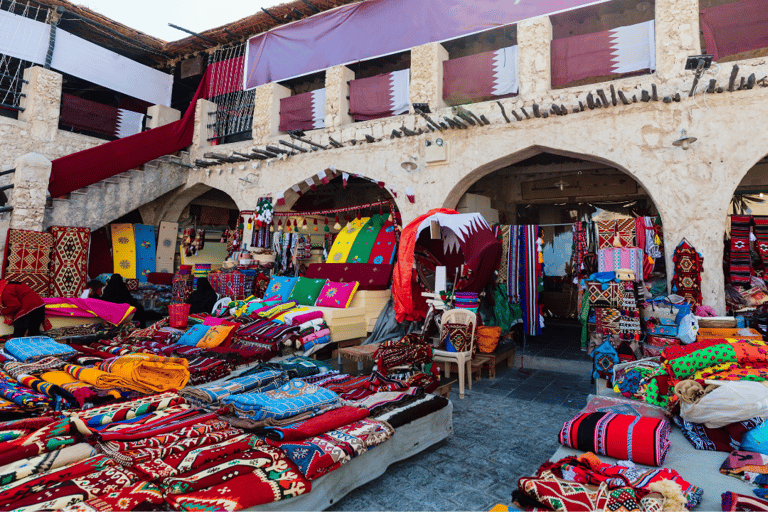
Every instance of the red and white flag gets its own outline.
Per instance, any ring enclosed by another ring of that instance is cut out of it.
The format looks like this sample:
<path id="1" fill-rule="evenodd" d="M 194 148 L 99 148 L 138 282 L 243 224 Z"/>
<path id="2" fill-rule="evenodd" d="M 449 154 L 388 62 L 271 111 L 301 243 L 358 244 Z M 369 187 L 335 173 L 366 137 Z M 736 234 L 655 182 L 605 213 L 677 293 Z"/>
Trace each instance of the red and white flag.
<path id="1" fill-rule="evenodd" d="M 278 192 L 276 195 L 276 204 L 280 206 L 281 205 L 285 205 L 285 199 L 284 192 Z"/>
<path id="2" fill-rule="evenodd" d="M 312 191 L 316 191 L 317 190 L 317 186 L 315 183 L 313 178 L 309 178 L 305 180 L 305 183 L 309 186 Z"/>
<path id="3" fill-rule="evenodd" d="M 296 184 L 291 187 L 293 191 L 297 193 L 300 196 L 304 195 L 303 194 L 298 184 Z"/>
<path id="4" fill-rule="evenodd" d="M 346 188 L 348 184 L 349 175 L 348 173 L 342 172 L 342 180 L 343 188 Z"/>
<path id="5" fill-rule="evenodd" d="M 388 117 L 405 113 L 409 111 L 410 75 L 410 69 L 408 69 L 350 81 L 350 114 L 357 121 L 361 121 Z"/>
<path id="6" fill-rule="evenodd" d="M 571 37 L 552 41 L 552 86 L 558 86 L 589 77 L 597 77 L 646 70 L 655 71 L 655 44 L 654 21 L 651 21 L 601 32 Z"/>
<path id="7" fill-rule="evenodd" d="M 106 136 L 122 138 L 139 133 L 143 130 L 144 114 L 123 108 L 119 108 L 95 102 L 64 93 L 62 95 L 60 121 L 64 125 L 101 134 Z"/>
<path id="8" fill-rule="evenodd" d="M 319 129 L 325 127 L 325 103 L 326 93 L 325 88 L 281 99 L 280 104 L 280 131 L 307 130 Z"/>
<path id="9" fill-rule="evenodd" d="M 317 173 L 316 177 L 323 185 L 327 185 L 329 183 L 329 179 L 325 171 L 320 171 L 322 172 Z"/>
<path id="10" fill-rule="evenodd" d="M 450 101 L 468 100 L 494 96 L 502 96 L 517 93 L 519 89 L 518 72 L 518 46 L 514 46 L 492 51 L 449 60 L 443 62 L 444 73 L 443 80 L 443 99 Z"/>
<path id="11" fill-rule="evenodd" d="M 390 187 L 389 189 L 394 198 L 397 198 L 397 191 L 396 187 Z"/>
<path id="12" fill-rule="evenodd" d="M 415 191 L 414 187 L 406 187 L 405 190 L 406 195 L 410 203 L 415 203 Z"/>

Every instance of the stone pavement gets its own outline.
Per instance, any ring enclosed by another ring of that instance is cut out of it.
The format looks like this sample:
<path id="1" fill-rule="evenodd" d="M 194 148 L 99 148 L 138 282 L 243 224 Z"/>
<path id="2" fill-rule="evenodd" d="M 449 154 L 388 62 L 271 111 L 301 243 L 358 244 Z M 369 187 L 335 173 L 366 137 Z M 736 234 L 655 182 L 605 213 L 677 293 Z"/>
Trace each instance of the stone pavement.
<path id="1" fill-rule="evenodd" d="M 534 474 L 538 467 L 558 449 L 557 435 L 563 423 L 584 406 L 588 395 L 594 392 L 589 376 L 538 370 L 530 370 L 531 375 L 520 373 L 517 368 L 499 368 L 495 381 L 486 379 L 473 383 L 473 390 L 467 390 L 465 399 L 459 399 L 456 384 L 451 394 L 454 407 L 454 436 L 411 458 L 393 465 L 378 479 L 352 492 L 331 509 L 340 511 L 409 510 L 436 510 L 441 511 L 468 510 L 487 511 L 496 503 L 511 504 L 511 492 L 516 489 L 517 478 Z"/>

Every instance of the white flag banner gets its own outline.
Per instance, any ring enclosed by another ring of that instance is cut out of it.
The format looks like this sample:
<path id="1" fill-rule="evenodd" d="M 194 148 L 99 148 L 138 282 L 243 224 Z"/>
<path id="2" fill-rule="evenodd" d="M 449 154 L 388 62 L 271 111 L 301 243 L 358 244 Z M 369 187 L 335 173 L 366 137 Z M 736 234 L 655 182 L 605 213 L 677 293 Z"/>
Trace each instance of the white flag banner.
<path id="1" fill-rule="evenodd" d="M 38 64 L 44 64 L 49 43 L 50 33 L 50 26 L 40 22 L 2 10 L 0 10 L 0 54 L 5 55 Z"/>

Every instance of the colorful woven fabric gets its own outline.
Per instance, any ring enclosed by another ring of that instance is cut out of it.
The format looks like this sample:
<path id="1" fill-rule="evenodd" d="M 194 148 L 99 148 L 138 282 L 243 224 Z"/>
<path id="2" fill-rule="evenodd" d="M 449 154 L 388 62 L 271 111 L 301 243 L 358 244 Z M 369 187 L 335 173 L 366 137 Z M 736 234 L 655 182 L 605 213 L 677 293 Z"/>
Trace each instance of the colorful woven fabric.
<path id="1" fill-rule="evenodd" d="M 44 357 L 33 362 L 27 363 L 9 361 L 3 365 L 3 370 L 14 378 L 22 374 L 35 374 L 63 367 L 66 363 L 57 357 L 50 356 L 48 357 Z"/>
<path id="2" fill-rule="evenodd" d="M 42 336 L 15 338 L 7 341 L 4 348 L 9 354 L 22 363 L 29 363 L 40 360 L 49 356 L 54 356 L 65 359 L 77 353 L 76 351 L 67 345 L 55 342 L 53 339 Z"/>
<path id="3" fill-rule="evenodd" d="M 739 362 L 733 345 L 723 340 L 706 340 L 708 341 L 697 342 L 687 346 L 673 346 L 665 348 L 662 354 L 669 376 L 678 381 L 682 380 L 705 368 L 729 362 Z"/>
<path id="4" fill-rule="evenodd" d="M 141 282 L 147 282 L 147 276 L 156 271 L 156 253 L 155 230 L 154 226 L 150 225 L 136 224 L 134 227 L 136 250 L 136 278 Z"/>
<path id="5" fill-rule="evenodd" d="M 265 435 L 270 439 L 281 441 L 293 441 L 306 439 L 353 423 L 368 417 L 369 411 L 357 407 L 345 406 L 324 413 L 307 420 L 295 423 L 282 427 L 269 426 L 264 428 L 261 433 Z"/>
<path id="6" fill-rule="evenodd" d="M 272 419 L 281 420 L 309 412 L 316 413 L 324 407 L 340 405 L 340 398 L 336 394 L 328 390 L 294 379 L 278 389 L 264 393 L 244 393 L 227 397 L 222 401 L 233 406 L 238 416 L 258 421 Z"/>
<path id="7" fill-rule="evenodd" d="M 409 366 L 415 364 L 427 364 L 432 362 L 433 356 L 432 346 L 424 342 L 421 336 L 414 334 L 409 334 L 400 339 L 390 340 L 380 344 L 373 357 L 377 365 L 378 371 L 385 373 L 391 368 L 405 365 Z"/>
<path id="8" fill-rule="evenodd" d="M 394 257 L 397 251 L 396 228 L 392 222 L 387 221 L 380 229 L 374 243 L 370 254 L 367 263 L 378 265 L 382 264 L 391 265 L 394 263 Z"/>
<path id="9" fill-rule="evenodd" d="M 628 269 L 634 271 L 636 280 L 642 280 L 644 254 L 642 249 L 623 247 L 617 248 L 612 247 L 598 250 L 598 272 L 614 272 L 623 269 Z"/>
<path id="10" fill-rule="evenodd" d="M 162 392 L 173 390 L 180 390 L 185 387 L 190 377 L 187 360 L 180 358 L 169 358 L 146 354 L 133 354 L 107 360 L 99 364 L 99 369 L 120 377 L 130 383 L 131 388 L 143 393 Z"/>
<path id="11" fill-rule="evenodd" d="M 539 293 L 538 282 L 541 275 L 541 265 L 539 258 L 537 241 L 538 237 L 538 226 L 534 225 L 521 226 L 519 233 L 520 240 L 519 247 L 521 252 L 520 257 L 520 282 L 521 288 L 519 293 L 521 306 L 523 310 L 523 316 L 524 332 L 531 336 L 541 335 L 541 324 L 539 320 L 539 312 L 538 299 Z"/>
<path id="12" fill-rule="evenodd" d="M 767 479 L 765 475 L 768 475 L 768 456 L 760 453 L 734 450 L 729 455 L 720 467 L 720 472 L 726 475 L 732 476 L 753 484 L 759 484 Z"/>
<path id="13" fill-rule="evenodd" d="M 616 510 L 654 512 L 661 512 L 663 499 L 650 496 L 641 499 L 633 488 L 621 487 L 609 491 L 605 485 L 598 487 L 576 483 L 548 476 L 544 478 L 521 478 L 518 483 L 519 492 L 533 502 L 542 504 L 549 510 L 566 512 L 575 510 L 594 511 L 612 511 Z"/>
<path id="14" fill-rule="evenodd" d="M 319 307 L 344 308 L 349 307 L 358 288 L 359 282 L 339 283 L 326 281 L 317 298 L 315 305 Z"/>
<path id="15" fill-rule="evenodd" d="M 80 443 L 75 445 L 62 448 L 62 449 L 40 455 L 3 466 L 0 470 L 0 485 L 5 485 L 19 480 L 25 478 L 42 473 L 84 460 L 96 454 L 94 448 L 85 443 Z"/>
<path id="16" fill-rule="evenodd" d="M 565 423 L 560 432 L 559 441 L 564 445 L 584 451 L 589 451 L 623 460 L 629 460 L 641 464 L 659 466 L 663 464 L 670 446 L 669 439 L 670 426 L 667 421 L 654 418 L 647 418 L 603 412 L 605 413 L 582 413 Z"/>
<path id="17" fill-rule="evenodd" d="M 366 217 L 359 219 L 354 219 L 350 222 L 339 232 L 329 253 L 327 263 L 347 263 L 349 255 L 356 238 L 371 218 Z"/>
<path id="18" fill-rule="evenodd" d="M 600 221 L 596 222 L 596 226 L 598 238 L 598 249 L 604 249 L 612 247 L 635 247 L 635 223 L 634 219 L 620 219 L 616 220 Z"/>
<path id="19" fill-rule="evenodd" d="M 750 229 L 752 218 L 751 216 L 747 216 L 731 215 L 731 228 L 730 259 L 729 263 L 730 269 L 730 282 L 735 285 L 749 285 L 751 274 L 750 243 Z"/>
<path id="20" fill-rule="evenodd" d="M 673 256 L 674 268 L 674 274 L 672 280 L 673 291 L 678 295 L 682 296 L 685 300 L 694 305 L 702 305 L 701 280 L 701 273 L 703 270 L 703 258 L 687 240 L 683 239 L 677 247 Z"/>
<path id="21" fill-rule="evenodd" d="M 8 254 L 6 267 L 6 271 L 10 272 L 37 273 L 48 274 L 51 261 L 51 250 L 53 246 L 53 235 L 46 233 L 41 233 L 26 231 L 11 230 L 9 236 L 8 244 L 10 248 Z M 19 237 L 19 233 L 23 233 L 23 236 Z"/>
<path id="22" fill-rule="evenodd" d="M 750 430 L 758 426 L 763 424 L 764 420 L 756 418 L 741 422 L 730 424 L 720 428 L 713 429 L 703 425 L 689 422 L 676 415 L 673 419 L 674 423 L 679 427 L 686 438 L 695 448 L 701 450 L 729 452 L 740 449 L 743 436 Z"/>
<path id="23" fill-rule="evenodd" d="M 50 230 L 53 238 L 53 247 L 51 260 L 51 276 L 50 297 L 79 297 L 85 287 L 87 279 L 87 272 L 88 254 L 90 243 L 90 229 L 86 228 L 53 226 Z"/>
<path id="24" fill-rule="evenodd" d="M 359 290 L 384 290 L 389 289 L 393 270 L 393 265 L 389 264 L 375 264 L 371 263 L 354 265 L 341 263 L 325 263 L 321 264 L 310 264 L 307 270 L 306 277 L 326 279 L 336 282 L 360 282 Z"/>
<path id="25" fill-rule="evenodd" d="M 384 215 L 373 215 L 365 224 L 361 229 L 354 241 L 351 247 L 346 261 L 349 263 L 369 263 L 372 249 L 386 219 Z"/>
<path id="26" fill-rule="evenodd" d="M 583 263 L 584 257 L 588 252 L 587 236 L 584 222 L 577 222 L 573 224 L 572 232 L 573 230 L 573 244 L 572 267 L 577 274 L 580 274 L 583 269 Z"/>
<path id="27" fill-rule="evenodd" d="M 136 244 L 133 224 L 111 224 L 111 230 L 113 253 L 113 273 L 119 274 L 125 279 L 136 279 L 137 275 L 136 258 Z"/>
<path id="28" fill-rule="evenodd" d="M 768 501 L 767 501 L 750 496 L 748 496 L 727 491 L 721 495 L 721 507 L 724 512 L 758 511 L 768 511 Z"/>
<path id="29" fill-rule="evenodd" d="M 77 416 L 84 424 L 91 428 L 132 419 L 155 411 L 159 411 L 180 405 L 185 404 L 185 400 L 174 393 L 165 393 L 137 399 L 127 402 L 109 405 L 80 412 Z M 87 429 L 82 434 L 87 434 L 91 431 Z"/>
<path id="30" fill-rule="evenodd" d="M 51 277 L 49 273 L 34 273 L 10 271 L 6 271 L 3 278 L 9 282 L 18 282 L 27 285 L 36 293 L 42 297 L 48 297 L 50 289 Z"/>
<path id="31" fill-rule="evenodd" d="M 287 381 L 287 373 L 275 370 L 266 370 L 261 372 L 252 374 L 242 377 L 238 377 L 224 382 L 200 386 L 193 388 L 189 387 L 185 388 L 181 391 L 181 395 L 191 397 L 207 403 L 218 403 L 229 396 L 250 391 L 258 388 L 262 392 L 268 391 L 283 386 Z M 271 389 L 263 389 L 266 387 L 272 385 Z"/>

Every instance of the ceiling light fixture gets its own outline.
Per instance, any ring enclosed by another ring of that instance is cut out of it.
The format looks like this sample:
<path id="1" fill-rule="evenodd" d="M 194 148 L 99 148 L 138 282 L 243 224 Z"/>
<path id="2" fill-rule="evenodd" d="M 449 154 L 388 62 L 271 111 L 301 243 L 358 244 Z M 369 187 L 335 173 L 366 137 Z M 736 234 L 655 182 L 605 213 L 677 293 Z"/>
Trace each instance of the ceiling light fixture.
<path id="1" fill-rule="evenodd" d="M 673 142 L 673 146 L 678 147 L 682 147 L 683 150 L 689 150 L 692 143 L 696 142 L 698 139 L 692 136 L 688 136 L 686 129 L 682 129 L 680 138 Z"/>

